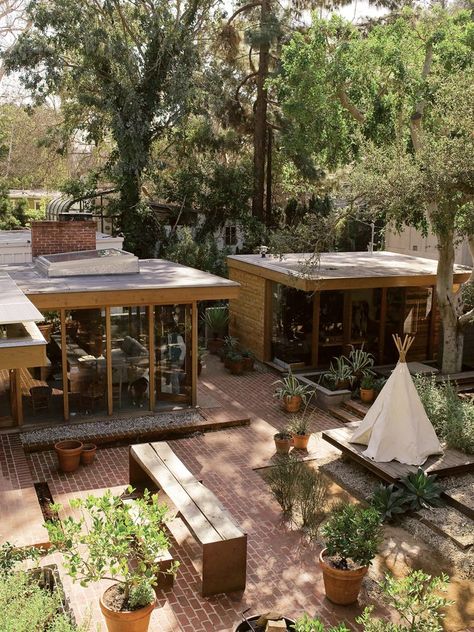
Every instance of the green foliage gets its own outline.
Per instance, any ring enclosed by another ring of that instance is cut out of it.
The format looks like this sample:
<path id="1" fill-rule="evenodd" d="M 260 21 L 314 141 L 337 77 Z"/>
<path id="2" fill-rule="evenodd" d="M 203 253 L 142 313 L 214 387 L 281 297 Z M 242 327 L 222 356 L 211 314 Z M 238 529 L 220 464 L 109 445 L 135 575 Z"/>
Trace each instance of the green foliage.
<path id="1" fill-rule="evenodd" d="M 356 349 L 353 345 L 348 358 L 348 362 L 351 367 L 353 376 L 355 380 L 359 380 L 362 377 L 374 375 L 371 370 L 374 364 L 374 356 L 370 353 L 363 350 L 363 345 L 361 349 Z"/>
<path id="2" fill-rule="evenodd" d="M 62 592 L 58 589 L 51 591 L 42 587 L 36 578 L 28 573 L 22 571 L 9 574 L 0 574 L 0 602 L 1 622 L 0 627 L 3 632 L 86 632 L 84 627 L 79 628 L 71 622 L 69 616 L 63 612 Z"/>
<path id="3" fill-rule="evenodd" d="M 229 318 L 228 309 L 224 307 L 216 307 L 212 308 L 207 308 L 202 316 L 202 321 L 215 336 L 222 337 L 227 330 Z"/>
<path id="4" fill-rule="evenodd" d="M 444 505 L 441 499 L 441 494 L 443 490 L 441 485 L 436 482 L 436 475 L 426 475 L 422 468 L 418 468 L 417 472 L 412 472 L 400 480 L 405 489 L 404 493 L 405 501 L 413 511 L 424 508 L 429 509 L 433 507 L 439 507 Z"/>
<path id="5" fill-rule="evenodd" d="M 330 364 L 329 368 L 323 375 L 323 381 L 327 384 L 335 389 L 343 388 L 343 384 L 347 382 L 350 385 L 352 385 L 354 378 L 352 367 L 349 363 L 348 359 L 344 356 L 334 357 Z"/>
<path id="6" fill-rule="evenodd" d="M 462 401 L 459 397 L 454 383 L 448 380 L 438 384 L 434 377 L 429 377 L 418 375 L 414 379 L 415 385 L 428 417 L 433 425 L 438 436 L 442 440 L 446 441 L 447 445 L 469 454 L 474 454 L 474 404 Z"/>
<path id="7" fill-rule="evenodd" d="M 4 183 L 0 181 L 0 230 L 11 230 L 26 227 L 32 219 L 40 219 L 42 215 L 41 212 L 28 209 L 27 201 L 25 199 L 15 200 L 11 200 L 8 196 L 8 189 Z"/>
<path id="8" fill-rule="evenodd" d="M 264 477 L 276 501 L 277 501 L 286 517 L 290 518 L 293 514 L 296 499 L 299 477 L 303 466 L 302 462 L 298 460 L 290 454 L 289 456 L 283 455 L 278 456 L 276 463 L 265 472 Z"/>
<path id="9" fill-rule="evenodd" d="M 327 482 L 323 475 L 318 470 L 303 464 L 299 475 L 295 503 L 296 511 L 301 521 L 301 526 L 310 538 L 317 537 L 318 529 L 324 514 L 328 492 L 328 487 Z"/>
<path id="10" fill-rule="evenodd" d="M 226 249 L 222 250 L 218 249 L 215 239 L 211 235 L 201 241 L 195 238 L 190 227 L 186 226 L 178 230 L 173 235 L 161 248 L 160 256 L 171 261 L 192 267 L 225 277 L 227 276 L 227 269 L 226 258 L 229 253 Z"/>
<path id="11" fill-rule="evenodd" d="M 366 375 L 362 377 L 360 384 L 360 388 L 369 390 L 374 389 L 375 381 L 374 377 L 371 375 Z"/>
<path id="12" fill-rule="evenodd" d="M 364 632 L 442 632 L 444 628 L 442 623 L 445 609 L 451 602 L 438 593 L 446 592 L 449 579 L 447 575 L 442 575 L 438 577 L 432 577 L 420 570 L 413 570 L 405 577 L 398 580 L 388 574 L 381 586 L 387 604 L 398 612 L 401 620 L 401 624 L 396 624 L 372 617 L 373 607 L 366 608 L 362 616 L 356 621 L 363 626 Z"/>
<path id="13" fill-rule="evenodd" d="M 387 486 L 382 483 L 371 496 L 371 505 L 380 514 L 382 521 L 390 521 L 407 511 L 407 499 L 403 489 L 399 489 L 393 483 Z"/>
<path id="14" fill-rule="evenodd" d="M 348 568 L 348 558 L 361 567 L 370 565 L 378 550 L 382 537 L 381 518 L 379 512 L 372 507 L 366 508 L 352 504 L 344 504 L 335 508 L 331 513 L 327 521 L 323 526 L 321 530 L 329 556 L 338 558 L 338 567 L 344 569 Z"/>
<path id="15" fill-rule="evenodd" d="M 302 384 L 290 369 L 287 376 L 274 382 L 273 385 L 280 385 L 274 392 L 274 397 L 275 397 L 281 400 L 285 399 L 286 397 L 299 396 L 301 397 L 303 402 L 306 402 L 308 395 L 312 394 L 313 390 L 311 386 Z"/>
<path id="16" fill-rule="evenodd" d="M 302 617 L 298 618 L 295 622 L 296 623 L 290 627 L 296 632 L 349 632 L 349 630 L 344 623 L 334 626 L 328 627 L 321 622 L 318 618 L 311 618 L 306 612 Z"/>
<path id="17" fill-rule="evenodd" d="M 167 513 L 167 506 L 159 504 L 158 497 L 145 490 L 143 498 L 134 500 L 132 504 L 124 501 L 108 489 L 102 497 L 89 496 L 85 499 L 71 500 L 71 506 L 82 511 L 81 519 L 76 519 L 70 516 L 60 521 L 49 522 L 45 524 L 53 547 L 63 553 L 65 569 L 74 581 L 79 581 L 83 587 L 107 577 L 115 580 L 122 586 L 125 602 L 131 607 L 144 606 L 151 602 L 152 588 L 156 583 L 159 572 L 159 555 L 169 548 L 169 542 L 163 527 L 163 523 Z M 52 506 L 53 511 L 59 511 L 61 506 Z"/>
<path id="18" fill-rule="evenodd" d="M 13 572 L 17 564 L 26 560 L 33 560 L 37 563 L 42 553 L 42 550 L 36 547 L 27 547 L 19 549 L 9 542 L 7 541 L 0 546 L 0 574 L 5 574 Z"/>

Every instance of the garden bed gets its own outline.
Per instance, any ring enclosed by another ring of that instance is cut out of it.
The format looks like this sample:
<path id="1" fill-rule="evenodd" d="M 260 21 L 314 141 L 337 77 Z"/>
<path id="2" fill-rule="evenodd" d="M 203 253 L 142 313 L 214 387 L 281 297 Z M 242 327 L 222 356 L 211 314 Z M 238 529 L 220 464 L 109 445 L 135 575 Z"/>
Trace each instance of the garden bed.
<path id="1" fill-rule="evenodd" d="M 296 376 L 303 385 L 308 386 L 315 390 L 316 396 L 316 405 L 320 408 L 324 410 L 339 406 L 351 399 L 353 393 L 348 389 L 331 390 L 314 381 L 320 377 L 321 373 L 309 373 L 307 374 L 296 374 Z"/>

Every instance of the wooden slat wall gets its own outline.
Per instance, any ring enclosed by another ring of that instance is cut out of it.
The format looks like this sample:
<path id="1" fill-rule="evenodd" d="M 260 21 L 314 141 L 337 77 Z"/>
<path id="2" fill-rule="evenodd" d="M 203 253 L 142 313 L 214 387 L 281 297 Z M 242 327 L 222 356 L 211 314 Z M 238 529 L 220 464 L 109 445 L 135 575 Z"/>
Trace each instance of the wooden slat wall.
<path id="1" fill-rule="evenodd" d="M 433 293 L 432 309 L 436 310 L 436 314 L 433 319 L 431 312 L 426 317 L 427 301 L 428 297 L 427 288 L 409 287 L 406 290 L 404 317 L 406 319 L 413 308 L 413 324 L 415 328 L 413 332 L 406 332 L 415 334 L 415 339 L 410 349 L 408 359 L 411 361 L 422 361 L 436 358 L 436 354 L 439 341 L 439 316 L 435 298 Z"/>
<path id="2" fill-rule="evenodd" d="M 266 279 L 235 268 L 229 268 L 229 275 L 231 280 L 241 283 L 240 293 L 238 300 L 229 300 L 229 333 L 239 339 L 242 346 L 252 351 L 260 361 L 265 361 L 265 311 Z"/>

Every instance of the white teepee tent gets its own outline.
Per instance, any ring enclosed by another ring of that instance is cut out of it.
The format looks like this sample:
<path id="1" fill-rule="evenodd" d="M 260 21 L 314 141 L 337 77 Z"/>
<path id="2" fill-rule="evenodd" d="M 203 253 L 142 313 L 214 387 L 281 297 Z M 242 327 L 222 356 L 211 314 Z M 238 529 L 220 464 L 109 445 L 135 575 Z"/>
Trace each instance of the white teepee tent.
<path id="1" fill-rule="evenodd" d="M 442 453 L 442 449 L 433 427 L 427 416 L 407 366 L 406 361 L 406 354 L 413 341 L 413 337 L 405 337 L 403 344 L 398 335 L 393 336 L 400 356 L 399 362 L 358 428 L 352 433 L 351 443 L 367 445 L 363 455 L 377 462 L 388 462 L 392 460 L 411 465 L 422 465 L 430 455 Z"/>

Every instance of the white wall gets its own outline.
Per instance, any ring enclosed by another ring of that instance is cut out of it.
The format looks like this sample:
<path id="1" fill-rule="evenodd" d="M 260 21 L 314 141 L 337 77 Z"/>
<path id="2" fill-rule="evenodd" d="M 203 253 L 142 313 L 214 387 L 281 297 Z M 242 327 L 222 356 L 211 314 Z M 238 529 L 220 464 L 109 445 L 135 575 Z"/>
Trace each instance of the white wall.
<path id="1" fill-rule="evenodd" d="M 400 233 L 388 228 L 385 233 L 385 250 L 398 253 L 422 257 L 437 260 L 438 258 L 437 239 L 431 232 L 427 237 L 423 237 L 421 232 L 412 227 L 407 227 Z M 467 240 L 464 240 L 456 246 L 455 263 L 472 267 L 474 264 L 468 248 Z"/>

